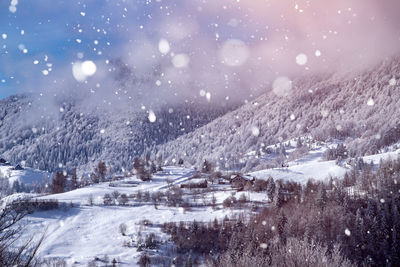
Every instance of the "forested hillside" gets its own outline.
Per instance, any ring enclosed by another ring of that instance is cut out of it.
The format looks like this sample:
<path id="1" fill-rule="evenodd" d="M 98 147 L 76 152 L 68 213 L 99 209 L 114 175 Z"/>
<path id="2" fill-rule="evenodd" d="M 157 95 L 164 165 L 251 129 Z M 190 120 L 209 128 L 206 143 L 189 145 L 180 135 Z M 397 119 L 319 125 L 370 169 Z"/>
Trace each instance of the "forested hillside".
<path id="1" fill-rule="evenodd" d="M 161 106 L 155 112 L 155 123 L 149 122 L 149 111 L 138 108 L 113 112 L 109 110 L 83 109 L 71 98 L 71 102 L 62 101 L 60 111 L 56 110 L 53 114 L 32 118 L 36 111 L 34 97 L 30 95 L 19 95 L 0 101 L 0 155 L 13 163 L 24 162 L 27 166 L 52 171 L 62 167 L 88 169 L 99 160 L 105 161 L 116 170 L 123 168 L 131 169 L 134 157 L 150 151 L 154 158 L 157 153 L 165 159 L 172 160 L 184 159 L 187 163 L 200 166 L 205 158 L 211 160 L 221 169 L 242 169 L 251 170 L 257 167 L 269 165 L 268 160 L 258 156 L 267 152 L 266 146 L 302 136 L 310 136 L 317 141 L 326 141 L 332 139 L 344 140 L 351 156 L 377 153 L 380 149 L 400 139 L 400 110 L 398 106 L 400 95 L 398 84 L 400 73 L 400 58 L 396 57 L 362 73 L 342 75 L 317 75 L 294 79 L 290 92 L 282 96 L 271 90 L 253 101 L 221 117 L 235 106 L 223 107 L 210 103 L 199 104 L 198 101 L 188 101 L 178 104 Z M 245 155 L 253 151 L 255 156 L 244 160 Z"/>
<path id="2" fill-rule="evenodd" d="M 317 75 L 295 79 L 292 83 L 291 90 L 283 95 L 275 90 L 271 90 L 253 101 L 199 129 L 158 147 L 158 151 L 167 159 L 182 158 L 194 165 L 200 166 L 204 159 L 212 160 L 220 169 L 243 169 L 250 170 L 262 164 L 268 164 L 266 160 L 257 156 L 266 152 L 266 146 L 302 136 L 312 137 L 316 141 L 326 141 L 332 139 L 344 140 L 351 156 L 370 154 L 376 153 L 380 149 L 395 142 L 400 139 L 400 111 L 399 107 L 400 95 L 399 81 L 400 75 L 400 57 L 394 57 L 369 70 L 359 73 L 327 75 Z M 244 160 L 245 155 L 251 151 L 255 152 L 253 158 Z"/>
<path id="3" fill-rule="evenodd" d="M 211 121 L 226 112 L 229 108 L 206 103 L 200 104 L 188 101 L 180 104 L 164 106 L 154 111 L 154 122 L 149 121 L 149 111 L 138 108 L 127 109 L 117 113 L 106 109 L 102 110 L 90 109 L 82 110 L 74 101 L 68 102 L 63 101 L 58 105 L 62 108 L 44 116 L 35 115 L 38 111 L 34 97 L 30 95 L 16 95 L 0 101 L 0 156 L 15 164 L 22 162 L 27 166 L 49 171 L 77 168 L 83 170 L 91 170 L 91 166 L 102 160 L 117 171 L 123 168 L 131 170 L 134 156 L 139 156 L 148 151 L 154 146 L 174 139 L 181 134 L 187 133 Z"/>

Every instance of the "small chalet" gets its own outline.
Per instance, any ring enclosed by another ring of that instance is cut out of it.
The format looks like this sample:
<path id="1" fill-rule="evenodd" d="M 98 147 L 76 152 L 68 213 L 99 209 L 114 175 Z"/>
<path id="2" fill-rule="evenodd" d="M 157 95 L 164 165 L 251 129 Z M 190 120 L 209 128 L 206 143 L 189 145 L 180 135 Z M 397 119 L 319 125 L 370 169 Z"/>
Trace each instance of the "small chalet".
<path id="1" fill-rule="evenodd" d="M 24 168 L 19 164 L 17 164 L 14 168 L 14 170 L 24 170 Z"/>
<path id="2" fill-rule="evenodd" d="M 0 158 L 0 165 L 8 165 L 6 166 L 11 165 L 6 161 L 8 160 L 3 159 L 5 158 Z"/>
<path id="3" fill-rule="evenodd" d="M 238 191 L 242 191 L 248 183 L 253 184 L 255 180 L 255 178 L 247 175 L 244 176 L 239 173 L 234 173 L 236 174 L 231 175 L 230 179 L 230 183 L 232 188 L 238 190 Z"/>

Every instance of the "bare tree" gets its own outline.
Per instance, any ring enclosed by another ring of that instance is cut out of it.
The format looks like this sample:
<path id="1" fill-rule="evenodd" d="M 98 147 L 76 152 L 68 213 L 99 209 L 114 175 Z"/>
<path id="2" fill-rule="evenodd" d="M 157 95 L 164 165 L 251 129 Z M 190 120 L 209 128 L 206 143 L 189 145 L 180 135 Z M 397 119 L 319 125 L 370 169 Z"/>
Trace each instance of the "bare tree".
<path id="1" fill-rule="evenodd" d="M 62 173 L 64 172 L 57 172 L 55 175 L 55 176 L 52 181 L 52 185 L 51 187 L 52 193 L 56 194 L 59 193 L 63 193 L 65 189 L 66 183 L 66 176 Z"/>
<path id="2" fill-rule="evenodd" d="M 92 194 L 89 194 L 88 199 L 88 203 L 91 207 L 94 203 L 94 199 Z"/>
<path id="3" fill-rule="evenodd" d="M 107 172 L 107 168 L 105 163 L 101 161 L 100 161 L 94 171 L 97 178 L 100 182 L 104 182 Z"/>
<path id="4" fill-rule="evenodd" d="M 217 200 L 214 194 L 213 193 L 211 200 L 211 204 L 213 209 L 215 210 L 216 208 Z"/>
<path id="5" fill-rule="evenodd" d="M 173 179 L 169 178 L 166 178 L 166 182 L 169 190 L 170 189 L 171 189 L 173 185 Z"/>
<path id="6" fill-rule="evenodd" d="M 73 190 L 79 187 L 77 175 L 76 168 L 72 170 L 71 175 L 71 186 L 72 190 Z"/>
<path id="7" fill-rule="evenodd" d="M 12 246 L 20 240 L 23 228 L 18 223 L 27 215 L 27 210 L 22 203 L 15 202 L 6 206 L 0 210 L 0 266 L 34 266 L 38 264 L 38 261 L 35 256 L 44 238 L 44 233 L 37 243 L 33 243 L 33 238 L 31 238 L 26 241 L 19 247 Z"/>
<path id="8" fill-rule="evenodd" d="M 144 161 L 141 159 L 136 157 L 134 160 L 134 168 L 136 172 L 137 176 L 137 178 L 141 179 L 143 181 L 149 181 L 151 178 L 151 170 L 145 168 L 151 166 L 147 163 L 150 161 Z"/>

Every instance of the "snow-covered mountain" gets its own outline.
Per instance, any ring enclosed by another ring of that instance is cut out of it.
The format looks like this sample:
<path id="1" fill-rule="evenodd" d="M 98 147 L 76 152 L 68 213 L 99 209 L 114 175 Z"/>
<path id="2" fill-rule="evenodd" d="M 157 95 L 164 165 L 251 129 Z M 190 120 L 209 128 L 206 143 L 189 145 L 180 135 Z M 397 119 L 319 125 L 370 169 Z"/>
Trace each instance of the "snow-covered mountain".
<path id="1" fill-rule="evenodd" d="M 60 168 L 88 170 L 101 159 L 117 170 L 124 168 L 132 169 L 133 157 L 149 152 L 154 156 L 159 153 L 170 162 L 182 158 L 189 165 L 200 165 L 204 159 L 212 160 L 220 169 L 243 169 L 247 171 L 271 166 L 270 158 L 261 156 L 267 152 L 267 147 L 290 139 L 306 136 L 318 141 L 337 139 L 344 141 L 351 156 L 377 153 L 380 149 L 400 139 L 400 111 L 398 104 L 400 97 L 399 83 L 400 73 L 400 58 L 396 57 L 361 73 L 351 74 L 317 75 L 298 78 L 291 83 L 291 90 L 283 96 L 276 91 L 266 88 L 267 92 L 256 99 L 230 112 L 234 106 L 224 107 L 213 104 L 187 101 L 181 104 L 165 105 L 155 110 L 155 123 L 149 121 L 149 109 L 141 110 L 140 106 L 132 109 L 120 109 L 116 112 L 108 109 L 82 109 L 82 103 L 77 104 L 75 99 L 59 101 L 57 109 L 40 116 L 34 96 L 19 95 L 0 101 L 0 155 L 15 164 L 24 161 L 27 166 L 43 170 L 53 171 Z"/>
<path id="2" fill-rule="evenodd" d="M 123 168 L 131 170 L 134 156 L 140 156 L 154 146 L 174 139 L 178 136 L 191 131 L 209 122 L 228 111 L 230 107 L 222 107 L 207 103 L 200 104 L 188 101 L 184 103 L 160 107 L 153 111 L 154 123 L 149 120 L 149 111 L 137 107 L 129 108 L 116 112 L 110 109 L 81 108 L 83 103 L 77 104 L 72 98 L 59 102 L 57 109 L 47 110 L 40 109 L 41 102 L 33 95 L 16 95 L 0 101 L 0 155 L 15 165 L 22 162 L 26 166 L 48 171 L 77 168 L 83 171 L 91 170 L 91 166 L 101 160 L 105 161 L 108 165 L 119 171 Z"/>
<path id="3" fill-rule="evenodd" d="M 158 147 L 159 151 L 169 160 L 182 158 L 190 165 L 201 165 L 204 159 L 208 159 L 222 169 L 240 169 L 251 170 L 259 166 L 274 166 L 267 157 L 263 157 L 268 151 L 267 147 L 284 141 L 302 136 L 317 141 L 326 141 L 332 139 L 343 140 L 351 156 L 374 154 L 384 147 L 393 143 L 400 139 L 400 111 L 399 107 L 400 95 L 400 57 L 396 57 L 381 63 L 375 67 L 360 73 L 310 76 L 296 79 L 292 82 L 291 89 L 284 96 L 275 90 L 271 90 L 258 98 L 196 130 Z M 249 153 L 253 153 L 253 157 L 248 157 Z"/>

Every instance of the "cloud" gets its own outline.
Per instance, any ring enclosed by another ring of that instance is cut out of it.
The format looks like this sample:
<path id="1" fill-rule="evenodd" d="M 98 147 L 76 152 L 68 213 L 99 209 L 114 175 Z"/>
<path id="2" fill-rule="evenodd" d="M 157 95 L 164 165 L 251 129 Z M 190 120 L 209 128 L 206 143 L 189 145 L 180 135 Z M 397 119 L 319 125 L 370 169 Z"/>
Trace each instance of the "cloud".
<path id="1" fill-rule="evenodd" d="M 133 106 L 137 107 L 179 102 L 192 96 L 207 102 L 206 97 L 199 92 L 208 92 L 211 100 L 219 103 L 234 99 L 242 101 L 270 89 L 273 81 L 278 77 L 288 77 L 292 79 L 299 75 L 309 74 L 318 72 L 351 71 L 370 66 L 387 57 L 399 52 L 400 21 L 396 13 L 400 8 L 400 2 L 393 0 L 380 1 L 376 0 L 294 1 L 271 0 L 267 1 L 235 0 L 208 1 L 198 0 L 180 2 L 169 0 L 147 2 L 135 1 L 85 1 L 85 5 L 74 1 L 56 2 L 48 0 L 21 2 L 16 13 L 24 15 L 16 20 L 27 27 L 26 33 L 33 33 L 25 44 L 35 46 L 27 61 L 47 54 L 53 59 L 54 65 L 52 72 L 47 76 L 40 75 L 36 66 L 27 63 L 24 69 L 24 90 L 44 92 L 49 95 L 78 95 L 92 106 Z M 85 83 L 76 81 L 72 74 L 72 63 L 78 61 L 77 53 L 83 55 L 82 60 L 94 60 L 98 72 Z M 168 53 L 159 50 L 159 40 L 168 41 Z M 115 79 L 122 68 L 131 73 L 129 77 Z M 308 61 L 304 64 L 297 64 L 295 59 L 304 54 Z M 18 72 L 20 63 L 8 67 L 9 73 Z M 119 67 L 104 63 L 120 57 Z M 58 33 L 52 38 L 40 38 L 52 32 Z M 29 16 L 27 7 L 35 11 L 35 16 Z M 79 12 L 86 12 L 84 17 Z M 51 22 L 45 21 L 50 16 Z M 75 42 L 78 37 L 82 42 Z"/>

